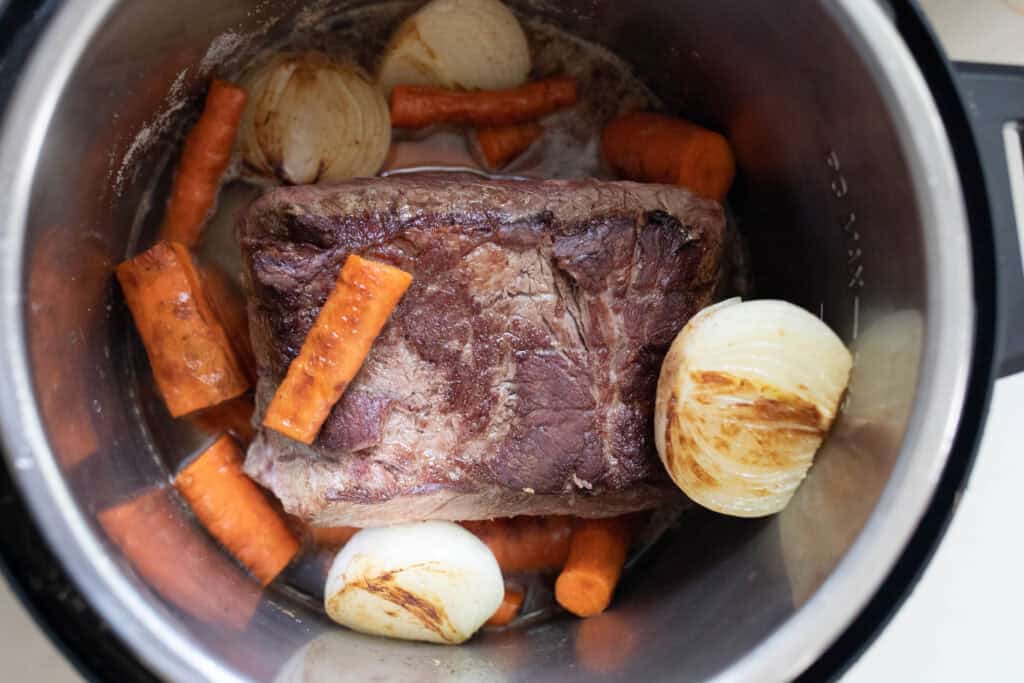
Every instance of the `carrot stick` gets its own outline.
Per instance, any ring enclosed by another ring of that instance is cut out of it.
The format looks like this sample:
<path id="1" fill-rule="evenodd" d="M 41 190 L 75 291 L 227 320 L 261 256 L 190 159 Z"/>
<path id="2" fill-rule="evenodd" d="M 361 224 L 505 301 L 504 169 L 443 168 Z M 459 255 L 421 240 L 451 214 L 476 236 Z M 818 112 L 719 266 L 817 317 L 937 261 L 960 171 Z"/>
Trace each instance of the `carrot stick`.
<path id="1" fill-rule="evenodd" d="M 525 595 L 523 591 L 516 588 L 506 587 L 502 602 L 494 613 L 485 624 L 492 626 L 504 626 L 511 622 L 517 615 L 523 603 Z"/>
<path id="2" fill-rule="evenodd" d="M 196 413 L 192 417 L 193 422 L 202 430 L 212 435 L 217 435 L 226 432 L 232 436 L 245 449 L 255 437 L 255 429 L 252 418 L 255 412 L 253 397 L 251 393 L 247 393 Z"/>
<path id="3" fill-rule="evenodd" d="M 558 109 L 574 105 L 577 100 L 577 88 L 575 78 L 559 77 L 534 82 L 515 88 L 503 90 L 460 91 L 428 86 L 400 85 L 393 88 L 391 96 L 391 124 L 399 128 L 420 128 L 438 124 L 498 125 L 528 123 Z"/>
<path id="4" fill-rule="evenodd" d="M 321 310 L 298 355 L 291 363 L 269 406 L 263 422 L 265 426 L 306 444 L 312 443 L 331 409 L 341 396 L 369 353 L 373 342 L 412 280 L 411 275 L 397 268 L 350 255 L 342 268 L 335 286 Z"/>
<path id="5" fill-rule="evenodd" d="M 615 171 L 632 180 L 670 184 L 686 187 L 701 197 L 721 201 L 728 192 L 735 174 L 735 161 L 728 141 L 721 135 L 683 120 L 649 112 L 635 112 L 618 117 L 606 126 L 602 135 L 602 151 L 606 160 Z"/>
<path id="6" fill-rule="evenodd" d="M 140 576 L 165 599 L 199 620 L 241 630 L 248 624 L 261 598 L 261 590 L 188 523 L 166 489 L 154 489 L 97 514 L 99 521 L 113 543 L 118 546 Z"/>
<path id="7" fill-rule="evenodd" d="M 504 166 L 527 150 L 543 133 L 543 127 L 533 121 L 528 123 L 481 127 L 475 130 L 475 145 L 488 168 L 497 169 Z"/>
<path id="8" fill-rule="evenodd" d="M 566 516 L 531 517 L 524 516 L 504 519 L 461 522 L 463 526 L 476 535 L 491 549 L 503 573 L 556 570 L 562 568 L 568 555 L 573 526 L 573 518 Z"/>
<path id="9" fill-rule="evenodd" d="M 568 559 L 556 582 L 555 591 L 556 599 L 562 607 L 578 616 L 587 617 L 599 614 L 607 608 L 621 573 L 630 541 L 630 528 L 627 520 L 622 518 L 580 520 L 572 536 Z"/>
<path id="10" fill-rule="evenodd" d="M 149 250 L 117 266 L 117 277 L 148 355 L 156 382 L 171 414 L 175 417 L 214 405 L 239 395 L 251 386 L 240 367 L 222 326 L 207 302 L 191 256 L 186 248 L 177 243 L 159 242 Z"/>
<path id="11" fill-rule="evenodd" d="M 241 471 L 242 455 L 237 445 L 228 436 L 221 436 L 192 463 L 181 471 L 175 479 L 175 485 L 206 529 L 264 585 L 269 584 L 291 561 L 298 551 L 299 542 L 259 487 Z"/>
<path id="12" fill-rule="evenodd" d="M 230 162 L 235 136 L 246 104 L 247 96 L 244 90 L 227 82 L 213 79 L 207 94 L 202 114 L 187 136 L 172 187 L 161 232 L 161 238 L 179 242 L 191 247 L 200 241 L 204 224 L 212 210 L 217 196 L 221 179 Z"/>
<path id="13" fill-rule="evenodd" d="M 246 304 L 244 297 L 223 271 L 212 265 L 207 264 L 201 268 L 204 290 L 211 308 L 220 320 L 238 360 L 250 381 L 254 383 L 257 379 L 258 369 L 251 341 Z"/>
<path id="14" fill-rule="evenodd" d="M 311 527 L 312 536 L 314 544 L 320 547 L 331 549 L 338 549 L 345 545 L 361 529 L 356 527 L 341 526 L 339 527 Z"/>

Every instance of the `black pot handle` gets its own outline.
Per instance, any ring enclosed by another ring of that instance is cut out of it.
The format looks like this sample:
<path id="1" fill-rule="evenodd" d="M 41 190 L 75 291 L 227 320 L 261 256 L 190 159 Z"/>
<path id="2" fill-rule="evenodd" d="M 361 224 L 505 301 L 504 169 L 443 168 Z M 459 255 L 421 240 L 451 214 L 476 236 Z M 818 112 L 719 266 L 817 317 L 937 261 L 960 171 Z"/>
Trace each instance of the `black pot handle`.
<path id="1" fill-rule="evenodd" d="M 998 372 L 1002 376 L 1024 371 L 1024 263 L 1021 256 L 1020 231 L 1024 231 L 1024 225 L 1018 225 L 1017 216 L 1024 214 L 1024 143 L 1024 68 L 989 64 L 955 63 L 955 71 L 980 154 L 990 207 L 996 251 L 998 291 L 997 348 Z M 1015 211 L 1014 192 L 1015 188 L 1017 206 Z"/>

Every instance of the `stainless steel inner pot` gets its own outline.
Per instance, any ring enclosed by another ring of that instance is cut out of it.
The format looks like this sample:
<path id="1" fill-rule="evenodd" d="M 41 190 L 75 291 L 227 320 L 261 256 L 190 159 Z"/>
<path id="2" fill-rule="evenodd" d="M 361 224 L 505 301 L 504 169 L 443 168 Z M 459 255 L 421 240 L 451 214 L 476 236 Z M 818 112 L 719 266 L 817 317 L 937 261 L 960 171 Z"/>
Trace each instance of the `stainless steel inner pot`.
<path id="1" fill-rule="evenodd" d="M 293 1 L 183 0 L 174 3 L 68 0 L 58 13 L 31 57 L 7 114 L 0 151 L 3 250 L 0 259 L 0 363 L 6 387 L 0 395 L 0 417 L 9 465 L 48 541 L 89 600 L 143 662 L 164 677 L 180 680 L 307 680 L 312 671 L 332 680 L 661 680 L 781 681 L 800 673 L 832 642 L 879 586 L 922 515 L 948 454 L 961 410 L 973 340 L 971 256 L 959 179 L 936 106 L 913 59 L 881 6 L 870 0 L 764 0 L 732 3 L 589 0 L 512 2 L 521 11 L 542 16 L 623 56 L 675 111 L 728 133 L 737 154 L 741 174 L 730 201 L 751 246 L 759 296 L 788 298 L 821 315 L 857 352 L 852 383 L 841 417 L 802 489 L 785 513 L 759 522 L 696 513 L 621 588 L 613 612 L 590 622 L 561 619 L 447 648 L 372 639 L 336 628 L 299 596 L 277 588 L 265 594 L 255 617 L 243 632 L 195 619 L 164 600 L 108 539 L 96 515 L 113 504 L 168 482 L 166 449 L 176 442 L 136 390 L 131 326 L 110 268 L 152 233 L 171 138 L 158 138 L 125 174 L 117 167 L 140 131 L 166 112 L 164 96 L 175 87 L 198 93 L 218 60 L 228 58 L 240 35 L 272 34 L 302 8 Z M 166 489 L 167 507 L 151 521 L 155 538 L 190 538 L 186 551 L 223 600 L 247 600 L 251 581 L 222 555 Z"/>

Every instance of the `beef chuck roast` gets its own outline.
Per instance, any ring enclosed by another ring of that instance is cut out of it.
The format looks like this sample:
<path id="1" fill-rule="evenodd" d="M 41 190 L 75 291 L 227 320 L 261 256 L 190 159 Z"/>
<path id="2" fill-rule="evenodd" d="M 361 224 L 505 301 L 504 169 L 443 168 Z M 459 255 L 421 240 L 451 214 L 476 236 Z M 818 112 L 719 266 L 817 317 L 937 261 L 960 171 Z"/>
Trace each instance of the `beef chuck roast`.
<path id="1" fill-rule="evenodd" d="M 281 188 L 267 193 L 250 207 L 239 226 L 255 351 L 260 365 L 256 414 L 262 415 L 333 286 L 344 259 L 353 253 L 399 266 L 415 277 L 362 367 L 310 447 L 263 428 L 248 452 L 244 470 L 279 496 L 287 510 L 316 524 L 369 526 L 421 519 L 477 519 L 523 514 L 569 513 L 584 516 L 603 516 L 652 507 L 680 495 L 665 475 L 653 447 L 652 414 L 660 362 L 674 336 L 692 315 L 709 303 L 719 273 L 725 222 L 722 207 L 677 188 L 621 182 L 492 181 L 461 174 L 414 175 L 353 181 L 342 185 Z"/>

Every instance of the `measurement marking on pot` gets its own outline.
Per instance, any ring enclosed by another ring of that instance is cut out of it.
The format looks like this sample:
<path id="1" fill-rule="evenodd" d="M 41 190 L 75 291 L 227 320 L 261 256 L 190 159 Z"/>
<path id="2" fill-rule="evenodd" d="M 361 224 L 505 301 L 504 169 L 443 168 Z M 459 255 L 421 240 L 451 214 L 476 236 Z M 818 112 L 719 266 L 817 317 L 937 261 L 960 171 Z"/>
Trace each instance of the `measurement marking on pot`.
<path id="1" fill-rule="evenodd" d="M 833 179 L 831 185 L 833 193 L 836 198 L 841 198 L 845 197 L 848 191 L 848 186 L 845 179 L 842 175 L 837 175 L 837 177 Z"/>
<path id="2" fill-rule="evenodd" d="M 853 321 L 852 338 L 856 339 L 859 332 L 859 292 L 864 286 L 864 278 L 863 249 L 859 246 L 860 234 L 857 228 L 858 215 L 847 206 L 840 206 L 841 212 L 838 222 L 846 243 L 847 286 L 853 293 Z M 830 185 L 831 192 L 834 198 L 845 205 L 849 192 L 849 185 L 842 171 L 841 162 L 835 150 L 829 150 L 826 156 L 826 163 L 831 172 Z"/>
<path id="3" fill-rule="evenodd" d="M 854 295 L 853 318 L 853 339 L 856 339 L 858 337 L 859 329 L 859 296 Z"/>
<path id="4" fill-rule="evenodd" d="M 858 262 L 851 276 L 851 278 L 847 286 L 852 289 L 860 289 L 863 285 L 862 275 L 863 273 L 863 265 Z"/>
<path id="5" fill-rule="evenodd" d="M 851 240 L 856 241 L 860 240 L 859 232 L 854 228 L 857 218 L 855 212 L 851 211 L 844 220 L 842 227 L 843 231 Z"/>

